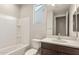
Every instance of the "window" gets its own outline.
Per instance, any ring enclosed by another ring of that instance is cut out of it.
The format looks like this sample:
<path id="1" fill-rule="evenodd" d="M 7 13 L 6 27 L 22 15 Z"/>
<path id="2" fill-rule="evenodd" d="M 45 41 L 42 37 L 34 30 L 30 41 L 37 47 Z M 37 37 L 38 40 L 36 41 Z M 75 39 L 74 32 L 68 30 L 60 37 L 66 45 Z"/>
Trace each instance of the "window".
<path id="1" fill-rule="evenodd" d="M 34 24 L 41 24 L 44 18 L 43 19 L 44 15 L 44 5 L 38 4 L 39 5 L 35 5 L 33 6 L 34 14 L 34 20 L 33 18 Z"/>

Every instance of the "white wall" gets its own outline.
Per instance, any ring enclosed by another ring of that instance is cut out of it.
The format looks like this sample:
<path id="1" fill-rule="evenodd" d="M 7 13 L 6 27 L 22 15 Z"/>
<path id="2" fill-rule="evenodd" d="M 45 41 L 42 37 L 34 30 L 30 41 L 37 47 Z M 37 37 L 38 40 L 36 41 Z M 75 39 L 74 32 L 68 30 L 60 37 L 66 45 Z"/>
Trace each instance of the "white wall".
<path id="1" fill-rule="evenodd" d="M 54 10 L 47 8 L 47 37 L 51 37 L 53 34 L 53 32 L 55 28 L 53 30 L 53 26 L 54 22 L 52 21 L 54 20 L 53 16 L 54 18 L 53 11 Z M 55 27 L 55 26 L 54 25 L 54 27 Z"/>
<path id="2" fill-rule="evenodd" d="M 14 5 L 8 5 L 2 4 L 4 5 L 0 4 L 0 48 L 2 48 L 13 45 L 17 43 L 16 34 L 16 21 L 18 17 L 18 10 L 19 12 L 18 6 Z"/>
<path id="3" fill-rule="evenodd" d="M 28 3 L 27 5 L 23 5 L 20 7 L 20 16 L 17 22 L 18 23 L 17 26 L 18 26 L 18 43 L 27 44 L 31 45 L 31 41 L 32 41 L 32 39 L 34 39 L 34 38 L 36 39 L 36 38 L 43 38 L 46 37 L 46 13 L 47 13 L 46 10 L 44 10 L 44 14 L 45 14 L 45 16 L 44 16 L 44 20 L 42 21 L 42 24 L 35 24 L 33 23 L 33 16 L 34 14 L 33 14 L 33 5 L 29 5 Z M 25 20 L 23 21 L 23 20 Z M 26 21 L 24 22 L 24 21 Z"/>
<path id="4" fill-rule="evenodd" d="M 46 12 L 47 14 L 46 7 L 43 12 L 44 12 L 44 20 L 43 18 L 42 23 L 39 24 L 35 23 L 34 24 L 34 19 L 32 20 L 31 25 L 31 39 L 35 39 L 35 38 L 39 39 L 47 37 L 46 36 Z M 33 15 L 34 15 L 34 14 L 33 13 Z"/>
<path id="5" fill-rule="evenodd" d="M 47 13 L 45 9 L 44 12 L 45 15 L 44 18 L 41 24 L 34 24 L 34 22 L 33 22 L 33 15 L 35 15 L 33 14 L 33 5 L 29 5 L 28 3 L 27 5 L 23 5 L 20 7 L 20 16 L 17 22 L 18 23 L 17 26 L 18 26 L 18 32 L 17 33 L 18 33 L 18 43 L 22 43 L 22 44 L 29 44 L 29 47 L 33 46 L 31 44 L 32 43 L 32 39 L 36 39 L 36 38 L 43 38 L 46 37 L 46 14 Z M 31 46 L 30 45 L 31 45 Z"/>
<path id="6" fill-rule="evenodd" d="M 71 6 L 69 12 L 69 23 L 70 21 L 69 26 L 69 32 L 70 36 L 74 37 L 73 36 L 75 37 L 76 36 L 76 32 L 73 32 L 73 14 L 74 14 L 76 10 L 76 6 L 74 4 L 72 5 Z"/>
<path id="7" fill-rule="evenodd" d="M 20 8 L 20 16 L 18 22 L 18 27 L 19 25 L 18 32 L 18 43 L 26 44 L 30 44 L 30 34 L 31 32 L 30 33 L 31 29 L 30 26 L 31 28 L 31 24 L 33 13 L 32 15 L 33 11 L 32 8 L 33 10 L 32 5 L 27 5 L 29 4 L 25 5 L 22 5 Z"/>
<path id="8" fill-rule="evenodd" d="M 19 10 L 17 5 L 9 4 L 0 4 L 0 14 L 4 14 L 9 16 L 18 17 L 18 14 Z"/>

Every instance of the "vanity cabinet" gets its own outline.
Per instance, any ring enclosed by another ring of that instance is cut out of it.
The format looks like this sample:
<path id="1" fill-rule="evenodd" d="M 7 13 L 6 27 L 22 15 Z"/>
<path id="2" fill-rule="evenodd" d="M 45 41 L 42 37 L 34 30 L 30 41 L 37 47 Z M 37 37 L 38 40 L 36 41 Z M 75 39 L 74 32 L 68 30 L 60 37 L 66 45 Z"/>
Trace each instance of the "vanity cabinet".
<path id="1" fill-rule="evenodd" d="M 67 46 L 54 44 L 42 42 L 41 45 L 41 55 L 79 55 L 79 48 L 75 48 Z"/>

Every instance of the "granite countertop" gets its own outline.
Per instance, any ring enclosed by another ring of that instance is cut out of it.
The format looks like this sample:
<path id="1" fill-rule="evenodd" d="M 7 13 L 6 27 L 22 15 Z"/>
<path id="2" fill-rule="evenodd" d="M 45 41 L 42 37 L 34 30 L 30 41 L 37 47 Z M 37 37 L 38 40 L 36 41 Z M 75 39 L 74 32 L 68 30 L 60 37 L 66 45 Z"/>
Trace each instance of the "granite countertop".
<path id="1" fill-rule="evenodd" d="M 59 39 L 59 40 L 56 38 L 45 38 L 40 41 L 42 42 L 54 44 L 66 46 L 75 48 L 79 48 L 79 40 L 75 40 L 63 39 Z"/>

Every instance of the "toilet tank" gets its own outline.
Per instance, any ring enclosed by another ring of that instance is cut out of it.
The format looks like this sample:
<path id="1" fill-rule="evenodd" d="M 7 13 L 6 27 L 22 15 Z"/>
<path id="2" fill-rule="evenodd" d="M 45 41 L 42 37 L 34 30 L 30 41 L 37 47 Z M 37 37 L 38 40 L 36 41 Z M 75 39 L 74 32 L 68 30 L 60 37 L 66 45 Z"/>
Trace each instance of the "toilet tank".
<path id="1" fill-rule="evenodd" d="M 31 44 L 32 48 L 36 49 L 39 49 L 41 47 L 41 43 L 40 39 L 32 39 L 32 46 Z"/>

